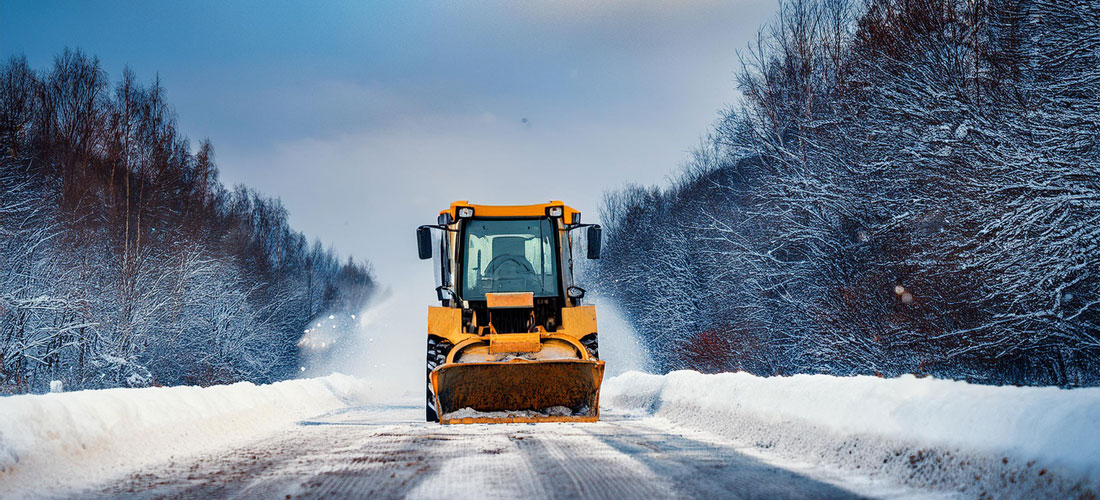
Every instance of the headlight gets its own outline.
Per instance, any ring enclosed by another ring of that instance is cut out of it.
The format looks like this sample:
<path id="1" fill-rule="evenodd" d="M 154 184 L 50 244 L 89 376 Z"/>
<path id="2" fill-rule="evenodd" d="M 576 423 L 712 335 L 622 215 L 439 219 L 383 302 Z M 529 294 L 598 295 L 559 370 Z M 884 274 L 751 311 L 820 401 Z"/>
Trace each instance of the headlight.
<path id="1" fill-rule="evenodd" d="M 550 217 L 561 217 L 563 214 L 563 207 L 559 206 L 550 207 L 547 212 Z"/>
<path id="2" fill-rule="evenodd" d="M 459 218 L 472 218 L 474 215 L 474 211 L 472 207 L 459 207 L 457 210 L 457 214 Z"/>

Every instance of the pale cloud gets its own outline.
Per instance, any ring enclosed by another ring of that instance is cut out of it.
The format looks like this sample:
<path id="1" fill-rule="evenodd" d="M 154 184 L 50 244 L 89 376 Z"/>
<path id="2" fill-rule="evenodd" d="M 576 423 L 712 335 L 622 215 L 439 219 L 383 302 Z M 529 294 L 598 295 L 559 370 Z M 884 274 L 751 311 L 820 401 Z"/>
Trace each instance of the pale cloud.
<path id="1" fill-rule="evenodd" d="M 487 113 L 407 116 L 384 127 L 327 137 L 290 140 L 262 153 L 241 156 L 222 154 L 222 164 L 264 165 L 264 175 L 251 178 L 248 183 L 265 192 L 278 193 L 290 210 L 292 223 L 344 251 L 355 248 L 355 254 L 371 258 L 382 279 L 391 282 L 419 274 L 424 283 L 431 283 L 430 268 L 415 259 L 412 235 L 416 225 L 433 222 L 436 213 L 458 198 L 486 204 L 522 204 L 561 199 L 587 213 L 586 220 L 596 221 L 598 200 L 605 189 L 621 186 L 628 179 L 644 176 L 647 182 L 659 182 L 679 161 L 697 133 L 689 130 L 679 146 L 664 142 L 667 133 L 660 122 L 620 123 L 612 119 L 607 122 L 556 123 L 552 126 L 521 127 L 518 121 L 486 119 Z"/>

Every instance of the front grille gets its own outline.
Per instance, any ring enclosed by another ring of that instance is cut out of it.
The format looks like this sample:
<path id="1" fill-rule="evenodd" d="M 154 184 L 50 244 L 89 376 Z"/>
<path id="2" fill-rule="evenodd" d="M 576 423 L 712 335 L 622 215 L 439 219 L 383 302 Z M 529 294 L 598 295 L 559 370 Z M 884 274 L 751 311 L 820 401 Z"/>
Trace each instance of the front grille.
<path id="1" fill-rule="evenodd" d="M 490 321 L 497 333 L 526 333 L 534 330 L 532 318 L 532 309 L 497 309 L 489 311 Z"/>
<path id="2" fill-rule="evenodd" d="M 471 324 L 470 333 L 485 334 L 491 318 L 499 318 L 491 320 L 497 331 L 501 333 L 524 333 L 534 331 L 534 325 L 528 325 L 531 309 L 500 309 L 489 312 L 484 300 L 469 302 L 470 311 L 476 315 L 477 321 L 476 325 Z M 556 297 L 536 297 L 534 303 L 535 325 L 541 326 L 550 332 L 555 332 L 561 323 L 561 309 L 560 300 Z"/>

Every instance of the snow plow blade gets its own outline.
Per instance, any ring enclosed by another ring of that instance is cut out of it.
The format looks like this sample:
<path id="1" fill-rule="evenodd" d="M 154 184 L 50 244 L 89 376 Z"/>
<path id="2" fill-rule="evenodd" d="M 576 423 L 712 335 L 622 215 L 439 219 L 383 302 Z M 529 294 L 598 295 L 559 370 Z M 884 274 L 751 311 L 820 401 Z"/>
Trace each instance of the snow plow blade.
<path id="1" fill-rule="evenodd" d="M 603 360 L 563 360 L 457 363 L 442 365 L 430 373 L 436 396 L 441 424 L 478 423 L 586 422 L 596 422 L 598 418 L 598 398 L 604 370 Z"/>

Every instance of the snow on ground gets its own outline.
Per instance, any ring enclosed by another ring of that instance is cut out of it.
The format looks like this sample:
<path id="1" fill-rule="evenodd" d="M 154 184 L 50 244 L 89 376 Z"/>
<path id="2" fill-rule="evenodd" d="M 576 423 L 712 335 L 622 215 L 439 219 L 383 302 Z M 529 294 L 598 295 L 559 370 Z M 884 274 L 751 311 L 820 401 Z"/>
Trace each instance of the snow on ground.
<path id="1" fill-rule="evenodd" d="M 985 493 L 1011 497 L 1094 497 L 1100 488 L 1100 388 L 1066 390 L 1050 387 L 997 387 L 909 376 L 892 379 L 806 375 L 787 377 L 758 377 L 744 373 L 705 375 L 685 370 L 662 376 L 633 372 L 605 381 L 601 406 L 653 415 L 743 442 L 768 456 L 808 462 L 822 462 L 900 480 L 912 486 L 961 491 L 968 497 Z"/>
<path id="2" fill-rule="evenodd" d="M 224 447 L 266 434 L 296 421 L 357 402 L 368 401 L 375 389 L 361 379 L 335 374 L 327 377 L 288 381 L 259 386 L 247 383 L 208 387 L 187 387 L 91 390 L 56 394 L 10 396 L 0 398 L 0 492 L 4 498 L 38 495 L 49 492 L 62 493 L 79 485 L 103 480 L 141 466 L 176 457 L 187 456 Z"/>

